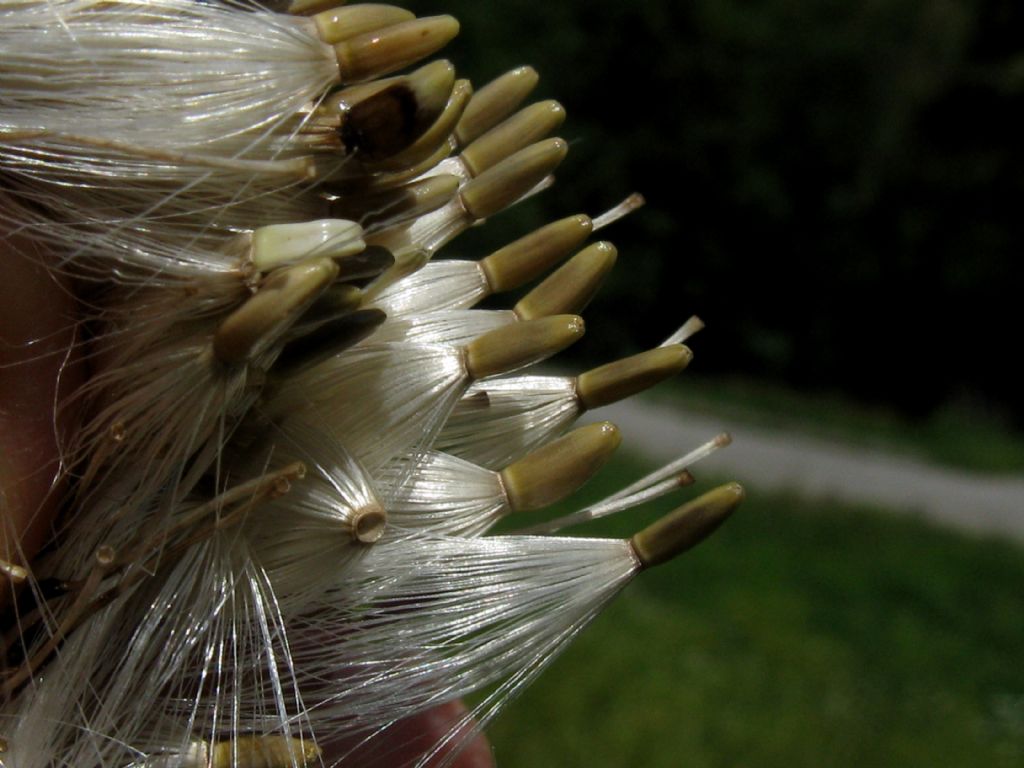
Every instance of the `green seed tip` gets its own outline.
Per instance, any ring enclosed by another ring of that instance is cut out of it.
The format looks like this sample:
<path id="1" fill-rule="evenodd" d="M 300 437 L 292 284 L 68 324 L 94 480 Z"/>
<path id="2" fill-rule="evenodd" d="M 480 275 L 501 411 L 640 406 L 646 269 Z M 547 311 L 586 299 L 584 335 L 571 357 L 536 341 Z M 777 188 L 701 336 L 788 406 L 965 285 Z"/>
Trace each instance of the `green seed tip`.
<path id="1" fill-rule="evenodd" d="M 617 427 L 608 421 L 581 427 L 537 450 L 505 468 L 500 474 L 509 502 L 510 511 L 516 512 L 536 510 L 561 500 L 578 489 L 604 465 L 621 443 L 621 436 Z"/>
<path id="2" fill-rule="evenodd" d="M 543 360 L 569 346 L 583 336 L 585 329 L 583 318 L 573 315 L 558 315 L 514 323 L 482 335 L 465 347 L 466 370 L 470 377 L 475 380 L 515 370 Z"/>
<path id="3" fill-rule="evenodd" d="M 580 214 L 562 219 L 548 224 L 483 258 L 480 263 L 491 292 L 498 293 L 516 289 L 535 279 L 568 255 L 586 240 L 592 230 L 592 221 L 585 215 Z"/>
<path id="4" fill-rule="evenodd" d="M 617 257 L 617 251 L 611 243 L 601 242 L 592 245 L 580 252 L 526 295 L 514 307 L 515 314 L 523 321 L 549 315 L 581 312 L 587 306 L 614 265 Z"/>
<path id="5" fill-rule="evenodd" d="M 393 25 L 382 30 L 366 33 L 344 41 L 334 46 L 339 66 L 340 81 L 346 83 L 359 82 L 390 73 L 410 65 L 439 50 L 459 33 L 459 22 L 453 17 L 445 15 L 416 19 Z"/>
<path id="6" fill-rule="evenodd" d="M 415 15 L 407 10 L 389 5 L 367 3 L 334 8 L 314 14 L 312 18 L 322 41 L 329 44 L 335 44 L 360 35 L 380 30 L 390 26 L 415 19 Z"/>
<path id="7" fill-rule="evenodd" d="M 692 352 L 684 345 L 676 344 L 650 350 L 604 365 L 581 374 L 577 379 L 577 395 L 583 408 L 588 410 L 619 401 L 650 388 L 685 369 L 692 358 Z"/>
<path id="8" fill-rule="evenodd" d="M 460 194 L 465 209 L 474 219 L 486 219 L 518 201 L 556 169 L 566 156 L 569 146 L 563 139 L 554 138 L 537 142 L 513 154 L 464 185 Z"/>
<path id="9" fill-rule="evenodd" d="M 719 487 L 680 507 L 633 536 L 629 541 L 642 569 L 663 563 L 692 548 L 712 534 L 733 512 L 746 495 L 740 484 L 734 482 Z"/>

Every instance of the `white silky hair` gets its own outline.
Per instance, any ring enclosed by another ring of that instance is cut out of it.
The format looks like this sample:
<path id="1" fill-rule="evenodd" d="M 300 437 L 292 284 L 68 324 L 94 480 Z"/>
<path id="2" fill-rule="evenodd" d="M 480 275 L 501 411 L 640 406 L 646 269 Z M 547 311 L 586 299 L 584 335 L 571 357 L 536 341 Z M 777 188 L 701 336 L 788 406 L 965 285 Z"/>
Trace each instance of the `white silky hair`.
<path id="1" fill-rule="evenodd" d="M 371 474 L 395 457 L 426 450 L 456 403 L 470 383 L 462 351 L 447 346 L 403 343 L 358 346 L 290 378 L 266 400 L 263 409 L 273 418 L 320 422 L 336 435 L 343 445 Z"/>
<path id="2" fill-rule="evenodd" d="M 288 733 L 356 739 L 380 737 L 398 719 L 490 685 L 498 686 L 474 711 L 480 728 L 524 685 L 636 574 L 639 565 L 627 541 L 516 536 L 475 539 L 395 531 L 389 539 L 364 549 L 296 611 L 279 602 L 258 556 L 237 537 L 222 533 L 187 551 L 180 561 L 146 581 L 94 619 L 88 633 L 74 633 L 70 645 L 30 694 L 21 696 L 16 728 L 8 733 L 16 749 L 9 765 L 24 768 L 49 765 L 58 754 L 63 765 L 151 765 L 146 755 L 185 754 L 209 734 L 261 733 L 287 723 Z M 85 704 L 89 713 L 85 728 L 75 708 Z"/>
<path id="3" fill-rule="evenodd" d="M 461 459 L 433 450 L 424 456 L 396 461 L 377 474 L 380 485 L 394 489 L 387 493 L 389 524 L 399 528 L 456 536 L 476 536 L 482 534 L 510 511 L 507 496 L 498 474 Z"/>
<path id="4" fill-rule="evenodd" d="M 291 623 L 290 650 L 309 718 L 316 729 L 341 735 L 372 734 L 402 718 L 494 683 L 500 686 L 474 713 L 484 725 L 506 699 L 529 681 L 637 572 L 638 564 L 627 541 L 546 537 L 487 537 L 479 539 L 412 534 L 380 542 L 367 550 L 356 565 L 345 570 L 304 616 Z"/>
<path id="5" fill-rule="evenodd" d="M 285 428 L 272 428 L 267 439 L 262 440 L 254 462 L 250 460 L 250 471 L 282 467 L 294 461 L 302 461 L 306 467 L 306 475 L 284 495 L 260 505 L 248 518 L 242 532 L 256 558 L 261 562 L 278 600 L 290 610 L 302 605 L 323 588 L 324 582 L 368 546 L 352 540 L 356 514 L 371 508 L 383 509 L 370 476 L 334 435 L 318 426 L 292 420 Z M 269 445 L 270 458 L 264 460 Z"/>
<path id="6" fill-rule="evenodd" d="M 263 348 L 243 363 L 226 364 L 216 357 L 213 338 L 222 319 L 250 299 L 252 278 L 238 264 L 239 256 L 224 256 L 224 263 L 236 262 L 233 270 L 202 269 L 203 259 L 187 266 L 194 278 L 147 285 L 116 285 L 101 292 L 104 305 L 93 320 L 96 333 L 90 344 L 93 376 L 73 397 L 89 416 L 65 451 L 64 462 L 82 465 L 82 487 L 89 488 L 90 498 L 102 500 L 83 511 L 82 524 L 93 514 L 89 535 L 75 538 L 76 554 L 64 553 L 73 563 L 88 559 L 100 542 L 117 547 L 121 543 L 105 521 L 111 506 L 121 507 L 116 520 L 130 519 L 155 492 L 183 483 L 183 490 L 175 498 L 182 501 L 198 474 L 217 458 L 236 424 L 256 400 L 263 372 L 270 368 L 283 346 L 285 328 L 276 329 Z M 185 481 L 184 467 L 191 463 L 192 482 Z M 176 502 L 172 497 L 163 512 L 169 515 Z M 322 249 L 314 247 L 309 256 L 314 257 Z"/>
<path id="7" fill-rule="evenodd" d="M 11 746 L 8 765 L 23 768 L 96 765 L 108 768 L 130 764 L 148 752 L 181 751 L 210 734 L 260 732 L 287 722 L 293 733 L 310 733 L 301 714 L 305 708 L 289 681 L 295 673 L 289 657 L 284 624 L 268 580 L 252 556 L 242 549 L 236 536 L 217 535 L 185 551 L 181 560 L 153 575 L 90 620 L 88 632 L 73 633 L 44 676 L 18 698 L 14 728 L 4 732 Z M 271 694 L 257 706 L 239 696 L 254 675 L 262 677 Z"/>
<path id="8" fill-rule="evenodd" d="M 440 310 L 467 309 L 483 299 L 489 292 L 487 281 L 478 261 L 452 260 L 432 261 L 419 270 L 390 286 L 375 299 L 373 305 L 381 309 L 394 318 L 402 318 L 408 315 L 429 313 Z"/>
<path id="9" fill-rule="evenodd" d="M 246 300 L 251 293 L 237 267 L 229 270 L 227 256 L 218 264 L 214 253 L 191 250 L 196 260 L 170 259 L 170 252 L 189 254 L 187 250 L 156 247 L 151 239 L 107 237 L 105 243 L 119 246 L 106 249 L 107 269 L 115 259 L 123 264 L 114 274 L 122 276 L 124 282 L 98 286 L 95 297 L 85 293 L 84 314 L 93 332 L 87 348 L 92 377 L 73 395 L 73 401 L 87 416 L 80 430 L 65 448 L 63 459 L 67 465 L 80 464 L 86 486 L 112 475 L 121 488 L 127 487 L 123 477 L 135 477 L 140 481 L 138 491 L 129 494 L 141 500 L 168 481 L 188 457 L 212 438 L 230 413 L 246 410 L 248 371 L 220 365 L 213 357 L 212 336 L 219 320 Z M 83 275 L 95 274 L 101 267 L 79 258 Z M 163 262 L 167 274 L 157 278 L 147 266 Z"/>
<path id="10" fill-rule="evenodd" d="M 474 383 L 455 407 L 435 443 L 435 448 L 491 469 L 501 469 L 565 432 L 581 413 L 573 377 L 522 375 L 492 379 Z"/>
<path id="11" fill-rule="evenodd" d="M 0 193 L 0 224 L 13 234 L 27 236 L 44 247 L 48 254 L 47 266 L 55 271 L 72 274 L 79 280 L 153 287 L 173 287 L 183 280 L 201 281 L 208 275 L 238 270 L 238 259 L 229 250 L 236 236 L 249 232 L 254 222 L 264 224 L 322 218 L 326 211 L 325 202 L 305 194 L 298 184 L 265 186 L 257 178 L 213 195 L 182 195 L 180 188 L 153 189 L 154 199 L 134 193 L 130 185 L 119 185 L 111 195 L 73 188 L 58 190 L 49 185 L 30 184 L 11 176 L 6 193 Z"/>
<path id="12" fill-rule="evenodd" d="M 198 167 L 178 158 L 136 157 L 133 162 L 117 145 L 129 145 L 156 151 L 181 151 L 234 160 L 273 160 L 283 152 L 276 140 L 293 134 L 299 117 L 339 76 L 332 47 L 320 42 L 305 19 L 267 13 L 248 3 L 199 3 L 188 0 L 148 0 L 144 2 L 77 0 L 41 0 L 0 7 L 0 44 L 5 52 L 5 66 L 0 78 L 5 97 L 0 115 L 0 137 L 4 138 L 6 162 L 16 165 L 21 154 L 34 175 L 79 184 L 93 176 L 102 185 L 137 177 L 148 183 L 159 180 L 192 183 Z M 96 138 L 96 146 L 83 145 L 82 137 Z M 34 129 L 40 135 L 19 139 Z M 70 133 L 79 140 L 61 140 Z"/>
<path id="13" fill-rule="evenodd" d="M 221 232 L 205 233 L 194 228 L 163 223 L 158 227 L 119 226 L 82 219 L 81 210 L 47 192 L 35 192 L 28 199 L 0 191 L 0 220 L 12 233 L 29 236 L 48 252 L 48 266 L 55 271 L 73 274 L 77 280 L 105 286 L 105 298 L 112 285 L 127 285 L 139 290 L 143 288 L 177 288 L 216 284 L 218 278 L 238 271 L 240 259 L 226 248 L 234 238 Z M 33 197 L 38 198 L 39 206 L 26 205 Z M 201 296 L 195 296 L 197 308 L 202 311 Z M 103 309 L 110 312 L 105 299 Z"/>
<path id="14" fill-rule="evenodd" d="M 280 335 L 244 366 L 224 364 L 214 354 L 213 335 L 221 315 L 232 305 L 226 302 L 220 313 L 184 322 L 173 308 L 162 318 L 123 334 L 115 327 L 95 341 L 97 373 L 75 396 L 90 415 L 66 448 L 63 461 L 81 465 L 81 487 L 87 489 L 76 500 L 84 509 L 78 521 L 90 534 L 72 541 L 79 554 L 71 560 L 88 559 L 99 542 L 119 546 L 117 529 L 132 530 L 119 522 L 139 515 L 148 499 L 169 486 L 171 493 L 163 513 L 169 513 L 178 502 L 183 501 L 198 477 L 216 460 L 237 423 L 257 399 L 262 372 L 270 367 L 282 348 Z M 158 297 L 158 307 L 176 298 L 172 291 Z M 111 506 L 119 508 L 119 513 L 106 523 Z M 234 305 L 241 304 L 242 296 L 235 295 Z M 134 315 L 126 312 L 126 322 Z M 91 514 L 95 519 L 86 526 Z"/>
<path id="15" fill-rule="evenodd" d="M 168 486 L 172 493 L 160 514 L 164 514 L 184 499 L 202 470 L 216 460 L 229 433 L 234 411 L 244 411 L 255 395 L 248 389 L 246 369 L 225 369 L 214 361 L 208 344 L 198 341 L 185 343 L 116 370 L 117 389 L 101 390 L 102 378 L 95 380 L 100 399 L 98 412 L 82 428 L 65 455 L 66 462 L 84 461 L 82 489 L 76 500 L 80 510 L 73 519 L 88 535 L 70 540 L 79 555 L 63 554 L 73 562 L 88 560 L 101 542 L 117 547 L 121 538 L 134 536 L 132 526 L 121 524 L 127 519 L 142 523 L 147 499 Z"/>
<path id="16" fill-rule="evenodd" d="M 92 232 L 170 224 L 194 230 L 245 228 L 254 220 L 266 223 L 323 217 L 323 206 L 305 192 L 313 165 L 298 137 L 310 110 L 339 76 L 333 49 L 316 38 L 307 20 L 268 13 L 254 3 L 165 0 L 96 2 L 92 0 L 41 0 L 0 4 L 0 50 L 4 50 L 4 67 L 0 77 L 0 157 L 9 190 L 35 207 L 45 209 L 51 226 L 68 230 L 63 240 L 74 243 L 75 233 L 94 225 Z M 46 226 L 31 229 L 34 236 L 47 237 Z M 328 167 L 346 162 L 340 158 L 326 162 Z"/>
<path id="17" fill-rule="evenodd" d="M 510 310 L 440 310 L 419 314 L 400 315 L 386 320 L 367 342 L 373 343 L 404 342 L 446 345 L 456 347 L 465 346 L 483 334 L 518 321 L 518 317 Z"/>
<path id="18" fill-rule="evenodd" d="M 34 209 L 11 193 L 0 191 L 0 224 L 5 224 L 13 234 L 28 235 L 48 252 L 47 266 L 56 271 L 72 274 L 76 280 L 104 285 L 104 312 L 119 303 L 109 295 L 110 286 L 130 286 L 133 296 L 148 289 L 150 294 L 187 290 L 189 295 L 185 305 L 202 315 L 206 294 L 227 276 L 249 287 L 257 281 L 259 265 L 254 262 L 254 238 L 262 230 L 274 229 L 263 225 L 273 218 L 264 211 L 253 212 L 242 225 L 220 228 L 209 226 L 195 227 L 186 222 L 165 220 L 142 223 L 124 216 L 131 204 L 118 204 L 117 221 L 82 219 L 82 211 L 63 197 L 39 194 L 40 206 Z M 361 230 L 351 221 L 349 230 L 339 227 L 335 238 L 309 239 L 309 248 L 300 253 L 290 246 L 291 258 L 271 263 L 270 269 L 340 252 L 352 253 L 361 242 Z M 297 227 L 312 228 L 319 222 L 302 209 L 287 216 L 303 221 Z M 254 230 L 253 223 L 262 225 Z"/>

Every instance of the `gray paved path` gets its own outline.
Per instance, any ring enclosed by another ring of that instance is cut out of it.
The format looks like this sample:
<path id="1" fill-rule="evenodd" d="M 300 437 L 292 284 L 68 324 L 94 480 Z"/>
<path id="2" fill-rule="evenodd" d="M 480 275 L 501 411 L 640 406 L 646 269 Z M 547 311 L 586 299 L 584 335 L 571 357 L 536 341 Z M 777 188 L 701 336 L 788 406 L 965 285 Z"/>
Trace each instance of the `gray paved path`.
<path id="1" fill-rule="evenodd" d="M 708 468 L 761 488 L 795 490 L 812 498 L 870 503 L 924 516 L 936 522 L 976 532 L 1002 534 L 1024 541 L 1024 472 L 1019 476 L 989 476 L 941 468 L 904 456 L 868 452 L 839 443 L 721 420 L 635 399 L 596 411 L 592 417 L 614 421 L 623 431 L 624 446 L 654 460 L 666 462 L 725 430 L 733 435 L 733 444 L 706 460 Z"/>

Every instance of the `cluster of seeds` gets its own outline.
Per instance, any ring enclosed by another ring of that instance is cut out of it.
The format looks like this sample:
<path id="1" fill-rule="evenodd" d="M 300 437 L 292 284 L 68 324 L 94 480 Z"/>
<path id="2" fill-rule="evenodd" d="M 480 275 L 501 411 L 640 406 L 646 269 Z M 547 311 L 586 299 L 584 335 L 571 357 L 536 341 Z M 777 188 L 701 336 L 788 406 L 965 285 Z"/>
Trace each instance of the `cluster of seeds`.
<path id="1" fill-rule="evenodd" d="M 558 520 L 521 519 L 532 528 L 508 535 L 485 535 L 502 517 L 539 510 L 570 495 L 599 469 L 621 441 L 610 422 L 572 428 L 580 414 L 636 393 L 683 370 L 692 355 L 683 343 L 700 325 L 691 319 L 658 348 L 568 378 L 520 373 L 573 343 L 585 332 L 580 314 L 616 261 L 614 246 L 587 238 L 639 204 L 636 196 L 597 219 L 578 214 L 549 224 L 480 259 L 433 258 L 460 233 L 547 187 L 568 146 L 553 134 L 565 116 L 556 101 L 524 105 L 537 77 L 531 68 L 516 69 L 476 91 L 444 60 L 419 65 L 458 33 L 457 21 L 378 4 L 325 8 L 320 0 L 285 0 L 274 10 L 243 3 L 184 0 L 1 0 L 0 13 L 0 223 L 73 287 L 83 312 L 76 343 L 91 376 L 73 398 L 85 421 L 62 455 L 65 503 L 47 546 L 0 563 L 17 596 L 5 630 L 1 764 L 11 768 L 63 766 L 117 768 L 284 768 L 319 764 L 327 738 L 354 744 L 385 738 L 396 721 L 477 690 L 489 691 L 473 715 L 433 748 L 436 754 L 473 732 L 530 679 L 637 573 L 695 545 L 728 515 L 743 495 L 734 483 L 706 493 L 626 541 L 552 536 L 563 527 L 632 507 L 691 483 L 687 467 L 728 440 L 719 437 L 611 497 Z M 509 310 L 473 309 L 482 299 L 537 284 Z"/>

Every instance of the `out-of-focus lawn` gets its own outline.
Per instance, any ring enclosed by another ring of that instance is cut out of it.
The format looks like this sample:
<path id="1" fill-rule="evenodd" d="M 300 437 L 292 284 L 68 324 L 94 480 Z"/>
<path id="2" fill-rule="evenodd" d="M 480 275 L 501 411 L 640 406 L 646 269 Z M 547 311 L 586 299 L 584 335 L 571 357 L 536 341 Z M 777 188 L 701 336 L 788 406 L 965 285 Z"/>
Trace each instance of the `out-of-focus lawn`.
<path id="1" fill-rule="evenodd" d="M 806 394 L 754 379 L 701 377 L 688 372 L 667 386 L 658 387 L 653 393 L 657 397 L 683 405 L 689 410 L 714 414 L 725 419 L 789 430 L 796 429 L 816 436 L 843 441 L 868 448 L 911 454 L 950 467 L 980 472 L 1018 474 L 1024 471 L 1024 434 L 1013 430 L 997 414 L 964 405 L 950 405 L 924 420 L 912 421 L 885 406 L 871 407 L 855 401 L 840 393 Z"/>
<path id="2" fill-rule="evenodd" d="M 772 768 L 867 766 L 1024 766 L 1024 549 L 1007 543 L 963 537 L 914 520 L 835 504 L 811 506 L 797 498 L 749 490 L 749 499 L 731 521 L 710 540 L 681 559 L 642 575 L 489 730 L 502 768 L 561 766 L 596 768 L 746 766 Z M 623 460 L 604 474 L 600 486 L 616 487 L 641 473 L 637 466 Z M 636 516 L 593 526 L 587 533 L 625 536 L 641 524 Z"/>

